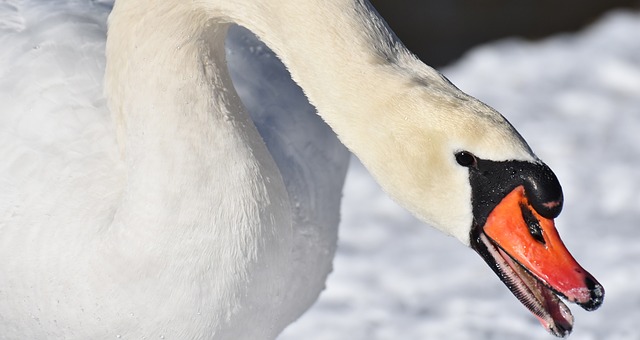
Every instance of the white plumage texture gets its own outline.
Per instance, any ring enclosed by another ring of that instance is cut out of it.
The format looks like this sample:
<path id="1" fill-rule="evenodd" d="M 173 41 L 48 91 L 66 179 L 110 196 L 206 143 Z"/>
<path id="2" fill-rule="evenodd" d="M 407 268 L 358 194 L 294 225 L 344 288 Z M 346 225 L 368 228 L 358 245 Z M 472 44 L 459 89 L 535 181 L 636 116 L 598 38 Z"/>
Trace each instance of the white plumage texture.
<path id="1" fill-rule="evenodd" d="M 0 149 L 4 161 L 0 165 L 0 255 L 3 267 L 12 274 L 3 276 L 0 300 L 9 301 L 15 293 L 38 303 L 0 304 L 3 336 L 34 338 L 70 336 L 91 337 L 124 336 L 128 333 L 164 336 L 191 334 L 174 326 L 143 329 L 138 320 L 190 320 L 204 327 L 213 319 L 196 317 L 207 312 L 195 308 L 181 313 L 178 305 L 169 310 L 143 308 L 134 311 L 124 299 L 119 306 L 106 301 L 117 301 L 121 291 L 137 291 L 136 274 L 155 270 L 149 266 L 109 274 L 110 256 L 91 257 L 104 251 L 105 228 L 112 223 L 127 180 L 121 152 L 116 143 L 115 130 L 103 93 L 104 56 L 107 17 L 113 5 L 110 1 L 18 1 L 2 3 L 0 9 L 0 42 L 4 47 L 0 53 Z M 234 72 L 240 95 L 253 99 L 246 102 L 276 162 L 282 169 L 282 176 L 292 203 L 294 226 L 299 227 L 294 257 L 318 249 L 328 255 L 305 264 L 311 274 L 297 275 L 291 282 L 292 287 L 301 286 L 305 293 L 291 289 L 303 311 L 315 299 L 323 284 L 335 246 L 339 199 L 349 154 L 315 112 L 272 54 L 249 45 L 253 38 L 247 32 L 234 28 L 229 43 L 230 68 Z M 113 255 L 115 259 L 129 256 L 135 261 L 157 248 L 157 238 L 143 238 L 138 246 Z M 105 275 L 121 285 L 114 290 L 107 289 L 86 301 L 86 292 L 73 287 L 105 287 Z M 109 329 L 101 313 L 124 316 L 126 320 L 117 332 Z M 198 294 L 216 296 L 199 292 L 190 296 L 179 290 L 171 290 L 176 300 L 197 305 Z M 159 276 L 156 280 L 136 295 L 167 287 Z M 167 207 L 161 214 L 186 214 L 190 207 Z M 191 285 L 188 278 L 177 276 L 172 283 L 183 287 Z M 38 282 L 48 282 L 45 289 L 32 289 Z M 281 112 L 294 112 L 295 116 L 280 117 Z M 200 259 L 218 260 L 199 253 Z M 186 242 L 198 244 L 205 237 Z M 68 326 L 75 329 L 72 333 L 64 330 Z M 143 200 L 140 206 L 149 207 Z"/>

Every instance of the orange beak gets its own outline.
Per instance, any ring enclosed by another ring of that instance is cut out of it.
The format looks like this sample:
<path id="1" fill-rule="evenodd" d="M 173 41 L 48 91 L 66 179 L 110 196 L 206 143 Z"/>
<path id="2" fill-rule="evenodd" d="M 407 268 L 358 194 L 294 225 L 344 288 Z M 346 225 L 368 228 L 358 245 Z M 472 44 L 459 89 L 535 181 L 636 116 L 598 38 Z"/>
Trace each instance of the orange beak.
<path id="1" fill-rule="evenodd" d="M 587 310 L 593 310 L 599 307 L 603 299 L 604 291 L 601 285 L 585 270 L 577 262 L 568 251 L 560 238 L 553 221 L 540 215 L 529 203 L 523 186 L 519 186 L 514 189 L 491 211 L 482 230 L 484 234 L 480 239 L 488 245 L 498 267 L 505 273 L 502 278 L 514 293 L 540 320 L 545 327 L 557 335 L 563 336 L 569 333 L 573 322 L 570 311 L 555 295 L 559 295 L 580 305 Z"/>

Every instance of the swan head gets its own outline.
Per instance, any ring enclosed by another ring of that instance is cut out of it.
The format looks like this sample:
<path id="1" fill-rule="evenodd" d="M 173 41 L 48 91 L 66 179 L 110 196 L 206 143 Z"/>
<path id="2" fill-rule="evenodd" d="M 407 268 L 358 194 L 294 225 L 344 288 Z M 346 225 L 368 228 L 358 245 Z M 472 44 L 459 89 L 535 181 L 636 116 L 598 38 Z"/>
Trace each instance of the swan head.
<path id="1" fill-rule="evenodd" d="M 559 181 L 549 167 L 537 158 L 526 143 L 509 122 L 493 109 L 454 88 L 447 81 L 441 87 L 415 88 L 387 104 L 383 111 L 392 115 L 382 126 L 368 131 L 368 145 L 362 147 L 357 154 L 383 187 L 393 198 L 423 221 L 455 237 L 475 250 L 487 263 L 509 289 L 540 321 L 545 328 L 554 335 L 562 337 L 570 333 L 573 323 L 571 312 L 559 297 L 578 304 L 587 310 L 594 310 L 602 304 L 604 293 L 602 286 L 575 261 L 562 242 L 554 225 L 554 219 L 562 210 L 563 196 Z"/>

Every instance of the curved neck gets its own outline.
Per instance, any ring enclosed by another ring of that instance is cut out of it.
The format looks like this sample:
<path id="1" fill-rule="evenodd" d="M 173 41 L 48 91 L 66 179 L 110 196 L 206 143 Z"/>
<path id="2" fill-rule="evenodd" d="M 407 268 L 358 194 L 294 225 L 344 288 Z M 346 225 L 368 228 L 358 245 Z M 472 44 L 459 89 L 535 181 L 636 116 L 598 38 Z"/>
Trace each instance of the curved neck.
<path id="1" fill-rule="evenodd" d="M 436 71 L 423 64 L 400 43 L 366 0 L 166 0 L 118 0 L 110 17 L 107 50 L 106 90 L 128 169 L 127 188 L 115 219 L 115 234 L 124 239 L 121 253 L 127 253 L 127 242 L 153 242 L 173 245 L 174 239 L 189 240 L 198 245 L 201 253 L 183 252 L 175 246 L 170 255 L 179 273 L 182 265 L 196 258 L 201 272 L 190 274 L 208 278 L 221 297 L 230 291 L 239 293 L 224 302 L 228 313 L 265 295 L 275 299 L 243 310 L 265 311 L 260 315 L 270 315 L 264 326 L 251 328 L 277 331 L 297 315 L 278 315 L 269 311 L 286 299 L 287 269 L 280 269 L 280 275 L 270 275 L 268 270 L 291 262 L 291 207 L 280 173 L 237 96 L 225 65 L 224 39 L 229 23 L 237 23 L 251 30 L 278 55 L 321 116 L 345 144 L 359 158 L 387 192 L 423 220 L 468 243 L 468 230 L 472 218 L 470 209 L 452 209 L 470 206 L 467 172 L 453 166 L 453 151 L 474 145 L 482 158 L 532 159 L 530 151 L 508 123 L 494 111 L 462 93 Z M 202 259 L 216 258 L 220 265 L 212 270 Z M 153 248 L 146 254 L 129 254 L 133 257 L 154 257 Z M 206 243 L 214 237 L 222 249 Z M 202 301 L 210 305 L 221 305 L 216 301 Z M 155 233 L 159 229 L 172 232 Z"/>
<path id="2" fill-rule="evenodd" d="M 174 142 L 168 150 L 165 143 L 178 137 L 223 149 L 229 139 L 220 138 L 226 127 L 242 141 L 249 154 L 256 154 L 250 149 L 263 147 L 259 137 L 243 110 L 230 81 L 224 60 L 223 38 L 228 23 L 237 23 L 251 30 L 280 57 L 318 112 L 350 150 L 358 156 L 389 194 L 427 222 L 442 226 L 444 221 L 425 210 L 426 203 L 415 197 L 429 196 L 432 186 L 416 185 L 423 178 L 406 179 L 404 164 L 418 160 L 421 164 L 445 164 L 451 155 L 435 148 L 446 144 L 449 133 L 468 129 L 457 125 L 468 121 L 462 115 L 479 110 L 487 113 L 485 123 L 506 125 L 496 113 L 467 97 L 434 70 L 422 63 L 401 44 L 366 0 L 285 0 L 187 1 L 119 0 L 111 16 L 108 44 L 107 90 L 113 99 L 110 104 L 118 130 L 119 139 L 130 160 L 139 160 L 175 151 L 171 157 L 179 159 L 192 154 L 197 173 L 206 173 L 211 154 L 202 153 L 195 155 L 188 143 L 182 147 Z M 250 126 L 245 131 L 237 126 Z M 147 162 L 152 169 L 154 160 Z"/>
<path id="3" fill-rule="evenodd" d="M 185 74 L 182 55 L 196 60 L 187 60 L 193 64 L 217 64 L 226 72 L 222 48 L 207 37 L 218 23 L 235 23 L 244 26 L 254 33 L 278 55 L 319 113 L 351 150 L 358 153 L 360 147 L 352 136 L 359 135 L 352 129 L 367 125 L 358 123 L 370 121 L 373 113 L 384 112 L 384 105 L 392 106 L 393 102 L 406 95 L 410 88 L 427 83 L 451 92 L 458 91 L 437 72 L 422 63 L 402 45 L 366 0 L 312 0 L 308 1 L 288 0 L 246 0 L 228 1 L 212 0 L 197 2 L 165 1 L 161 3 L 150 0 L 131 0 L 117 2 L 115 10 L 126 14 L 119 17 L 146 23 L 138 28 L 138 38 L 129 25 L 123 25 L 124 32 L 118 37 L 136 45 L 137 52 L 142 53 L 141 41 L 148 40 L 148 61 L 163 58 L 162 62 L 178 64 L 175 70 L 165 69 L 165 73 L 181 73 L 179 79 L 188 82 L 200 79 L 198 74 Z M 184 85 L 175 83 L 173 88 L 161 87 L 154 92 L 167 94 Z M 147 78 L 144 85 L 149 86 L 153 78 Z M 227 85 L 229 79 L 219 79 Z M 111 19 L 112 30 L 116 20 Z M 155 47 L 166 46 L 164 51 Z M 379 121 L 384 116 L 375 116 Z"/>
<path id="4" fill-rule="evenodd" d="M 209 291 L 197 302 L 205 310 L 214 309 L 217 319 L 211 321 L 211 326 L 221 338 L 268 338 L 276 335 L 293 317 L 274 312 L 287 296 L 286 287 L 290 269 L 282 264 L 291 263 L 292 232 L 289 200 L 281 177 L 274 162 L 235 92 L 226 67 L 224 44 L 228 24 L 222 15 L 213 16 L 201 9 L 193 8 L 194 2 L 172 1 L 117 1 L 109 21 L 107 48 L 106 91 L 127 169 L 127 185 L 109 232 L 117 244 L 110 257 L 130 264 L 131 275 L 145 275 L 167 281 L 168 288 L 176 275 L 185 278 L 183 291 L 196 290 Z M 251 330 L 238 323 L 244 313 L 265 315 Z M 175 304 L 179 306 L 190 302 L 177 300 Z M 273 334 L 252 334 L 267 330 Z M 270 273 L 277 266 L 279 275 Z"/>
<path id="5" fill-rule="evenodd" d="M 419 61 L 397 38 L 367 0 L 313 0 L 309 1 L 287 0 L 269 0 L 265 1 L 234 1 L 233 5 L 207 4 L 210 15 L 220 12 L 225 14 L 232 21 L 248 28 L 273 50 L 288 68 L 293 78 L 301 87 L 322 118 L 328 123 L 341 139 L 357 155 L 361 149 L 354 137 L 362 133 L 367 134 L 373 114 L 382 112 L 393 113 L 379 106 L 384 105 L 392 106 L 394 101 L 406 94 L 407 88 L 422 82 L 435 83 L 454 89 L 439 73 Z M 386 119 L 381 115 L 374 119 Z"/>

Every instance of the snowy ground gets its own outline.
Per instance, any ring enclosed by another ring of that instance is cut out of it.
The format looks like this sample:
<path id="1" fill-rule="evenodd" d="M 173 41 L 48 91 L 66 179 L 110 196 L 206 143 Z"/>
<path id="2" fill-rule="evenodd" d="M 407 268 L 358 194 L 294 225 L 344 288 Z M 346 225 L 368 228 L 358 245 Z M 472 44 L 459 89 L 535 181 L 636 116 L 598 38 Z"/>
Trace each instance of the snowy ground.
<path id="1" fill-rule="evenodd" d="M 557 225 L 565 242 L 579 262 L 603 284 L 606 290 L 605 303 L 599 310 L 588 314 L 575 305 L 571 306 L 576 320 L 572 339 L 640 339 L 640 233 L 640 38 L 640 17 L 639 13 L 617 12 L 609 15 L 581 33 L 559 36 L 533 43 L 514 40 L 502 41 L 477 48 L 455 65 L 442 71 L 460 88 L 497 108 L 516 126 L 539 156 L 555 171 L 564 187 L 566 203 Z M 478 256 L 455 241 L 420 223 L 386 197 L 355 159 L 347 179 L 343 203 L 339 250 L 326 290 L 313 309 L 285 331 L 280 340 L 305 339 L 553 339 L 511 294 Z"/>

